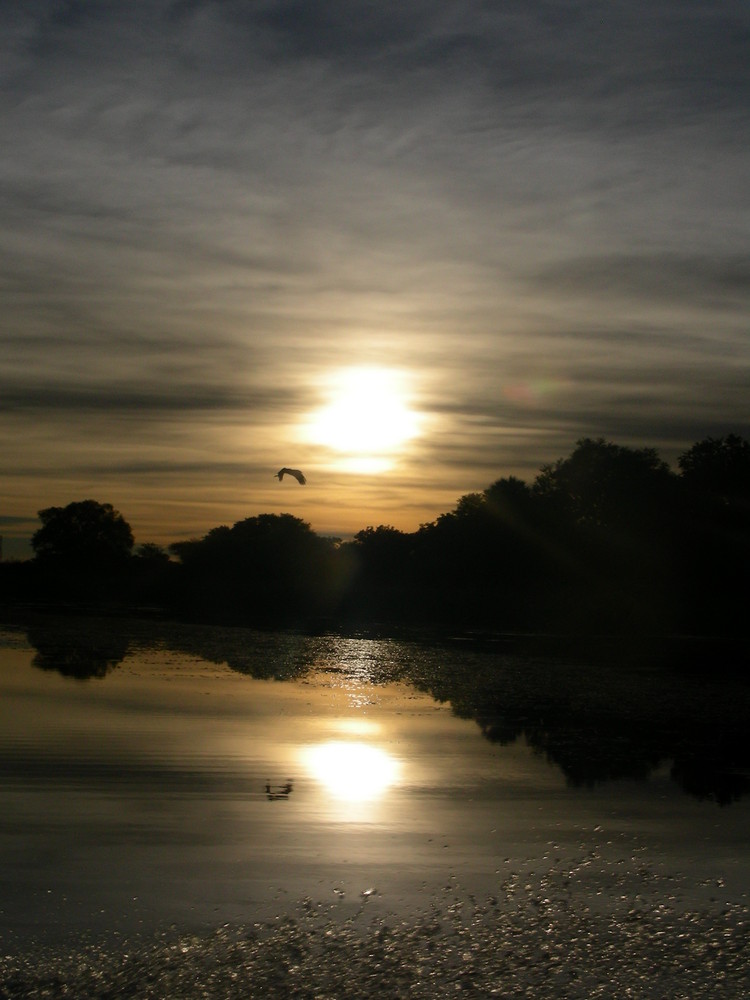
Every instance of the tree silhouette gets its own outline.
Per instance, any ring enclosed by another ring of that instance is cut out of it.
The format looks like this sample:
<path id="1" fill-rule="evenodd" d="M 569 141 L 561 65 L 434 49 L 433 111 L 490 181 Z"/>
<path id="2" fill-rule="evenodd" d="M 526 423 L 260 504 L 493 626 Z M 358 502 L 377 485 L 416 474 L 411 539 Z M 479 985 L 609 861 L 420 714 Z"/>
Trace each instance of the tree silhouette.
<path id="1" fill-rule="evenodd" d="M 750 504 L 750 442 L 735 434 L 720 438 L 707 438 L 695 444 L 678 458 L 678 464 L 684 481 L 691 489 L 722 499 L 728 503 Z"/>
<path id="2" fill-rule="evenodd" d="M 470 493 L 460 497 L 454 510 L 421 527 L 416 537 L 417 568 L 426 610 L 432 609 L 439 618 L 500 628 L 531 628 L 540 615 L 552 569 L 547 554 L 547 544 L 541 529 L 540 509 L 537 499 L 522 480 L 510 477 L 498 480 L 484 491 Z"/>
<path id="3" fill-rule="evenodd" d="M 144 543 L 137 548 L 136 557 L 145 564 L 156 566 L 166 564 L 169 560 L 169 554 L 164 548 L 155 543 Z"/>
<path id="4" fill-rule="evenodd" d="M 675 591 L 678 565 L 675 557 L 679 547 L 679 481 L 653 448 L 632 449 L 597 439 L 581 438 L 570 456 L 542 469 L 533 486 L 548 516 L 552 535 L 565 567 L 559 607 L 575 628 L 607 631 L 669 629 L 676 628 L 679 616 Z"/>
<path id="5" fill-rule="evenodd" d="M 684 491 L 685 512 L 684 521 L 685 542 L 682 559 L 682 574 L 685 581 L 686 618 L 694 629 L 728 633 L 743 632 L 749 594 L 748 569 L 750 562 L 750 443 L 737 435 L 731 434 L 721 438 L 707 438 L 695 444 L 678 459 Z"/>
<path id="6" fill-rule="evenodd" d="M 584 438 L 578 441 L 575 449 L 571 455 L 543 468 L 534 485 L 536 494 L 559 503 L 577 523 L 597 527 L 616 528 L 632 524 L 638 520 L 651 520 L 662 517 L 665 505 L 672 503 L 674 475 L 653 448 L 632 449 L 597 439 Z"/>
<path id="7" fill-rule="evenodd" d="M 336 553 L 336 562 L 339 568 L 339 580 L 342 588 L 338 611 L 352 617 L 375 619 L 385 618 L 396 619 L 416 615 L 419 596 L 413 574 L 414 567 L 413 536 L 388 525 L 369 526 L 356 533 L 352 541 L 341 546 Z"/>
<path id="8" fill-rule="evenodd" d="M 744 629 L 750 558 L 750 443 L 735 434 L 698 441 L 679 458 L 680 475 L 673 473 L 653 448 L 627 448 L 601 439 L 581 438 L 570 455 L 542 468 L 531 486 L 513 476 L 496 480 L 484 490 L 460 496 L 454 508 L 409 534 L 389 525 L 367 526 L 346 543 L 316 535 L 308 524 L 288 514 L 262 514 L 210 530 L 203 538 L 178 542 L 169 547 L 179 561 L 170 561 L 162 548 L 147 542 L 132 556 L 133 537 L 129 525 L 111 505 L 89 500 L 39 511 L 42 524 L 32 541 L 36 557 L 28 566 L 0 565 L 0 594 L 22 599 L 106 601 L 171 608 L 196 619 L 297 624 L 320 616 L 513 631 L 584 633 L 673 633 L 736 634 Z"/>
<path id="9" fill-rule="evenodd" d="M 334 543 L 315 534 L 307 523 L 289 514 L 261 514 L 235 523 L 232 527 L 222 526 L 213 529 L 203 538 L 173 544 L 170 549 L 180 560 L 185 572 L 185 599 L 191 608 L 211 615 L 244 621 L 255 620 L 285 621 L 301 615 L 321 612 L 326 609 L 330 590 L 334 585 L 333 562 Z"/>
<path id="10" fill-rule="evenodd" d="M 389 525 L 380 525 L 376 527 L 369 526 L 355 534 L 353 547 L 359 559 L 362 573 L 369 579 L 375 582 L 393 585 L 405 572 L 410 555 L 411 539 L 409 535 Z"/>
<path id="11" fill-rule="evenodd" d="M 86 571 L 109 570 L 122 566 L 130 555 L 134 542 L 131 528 L 119 512 L 107 503 L 103 504 L 90 499 L 71 503 L 64 507 L 50 507 L 37 512 L 43 526 L 33 535 L 31 542 L 36 557 L 40 562 L 61 564 L 74 569 Z"/>

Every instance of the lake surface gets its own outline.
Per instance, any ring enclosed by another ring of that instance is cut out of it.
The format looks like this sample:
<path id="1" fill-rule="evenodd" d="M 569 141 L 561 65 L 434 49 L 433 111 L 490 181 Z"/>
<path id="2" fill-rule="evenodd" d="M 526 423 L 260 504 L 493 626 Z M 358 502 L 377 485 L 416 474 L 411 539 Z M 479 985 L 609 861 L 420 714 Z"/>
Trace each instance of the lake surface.
<path id="1" fill-rule="evenodd" d="M 601 997 L 745 997 L 749 990 L 750 803 L 745 731 L 747 684 L 717 661 L 683 672 L 650 662 L 606 664 L 520 651 L 485 642 L 259 632 L 124 620 L 42 618 L 0 627 L 0 996 L 433 996 L 446 990 L 468 996 Z"/>

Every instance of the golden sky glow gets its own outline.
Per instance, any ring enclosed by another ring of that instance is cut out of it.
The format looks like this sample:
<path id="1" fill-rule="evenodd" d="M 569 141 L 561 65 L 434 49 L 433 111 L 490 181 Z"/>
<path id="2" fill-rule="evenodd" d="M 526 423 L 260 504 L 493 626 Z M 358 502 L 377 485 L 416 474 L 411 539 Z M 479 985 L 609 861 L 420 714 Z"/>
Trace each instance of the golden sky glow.
<path id="1" fill-rule="evenodd" d="M 0 236 L 0 526 L 6 557 L 26 551 L 41 508 L 89 498 L 113 504 L 131 524 L 137 541 L 169 544 L 260 513 L 293 513 L 320 533 L 347 536 L 369 525 L 388 524 L 410 531 L 453 507 L 460 496 L 512 474 L 531 482 L 543 464 L 567 455 L 584 435 L 657 450 L 671 464 L 698 439 L 734 432 L 750 437 L 750 269 L 747 252 L 750 158 L 750 64 L 746 51 L 750 14 L 746 4 L 687 6 L 680 0 L 604 4 L 581 0 L 570 18 L 555 4 L 429 3 L 226 4 L 164 0 L 78 4 L 0 4 L 0 79 L 5 134 Z M 272 479 L 283 465 L 303 469 L 309 485 Z"/>

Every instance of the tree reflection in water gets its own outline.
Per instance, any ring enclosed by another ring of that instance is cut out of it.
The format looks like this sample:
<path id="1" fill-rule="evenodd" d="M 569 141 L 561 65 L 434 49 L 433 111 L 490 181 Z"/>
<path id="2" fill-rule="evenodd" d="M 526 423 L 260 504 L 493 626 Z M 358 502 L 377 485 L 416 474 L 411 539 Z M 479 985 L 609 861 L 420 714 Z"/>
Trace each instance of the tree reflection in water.
<path id="1" fill-rule="evenodd" d="M 717 649 L 702 648 L 705 664 L 696 668 L 694 648 L 675 658 L 672 651 L 655 656 L 653 648 L 630 655 L 606 655 L 600 650 L 594 659 L 582 655 L 564 659 L 533 655 L 523 658 L 505 657 L 501 670 L 476 661 L 471 684 L 452 677 L 430 693 L 450 702 L 457 715 L 475 720 L 486 738 L 504 746 L 524 737 L 532 748 L 560 768 L 571 786 L 593 786 L 610 780 L 645 780 L 662 765 L 669 764 L 671 778 L 690 795 L 727 805 L 750 792 L 750 748 L 745 720 L 750 712 L 750 690 L 731 660 L 723 665 Z"/>
<path id="2" fill-rule="evenodd" d="M 107 632 L 96 626 L 88 629 L 79 622 L 66 627 L 59 625 L 52 629 L 42 624 L 28 629 L 28 639 L 37 652 L 32 662 L 34 667 L 47 671 L 56 671 L 65 676 L 80 680 L 103 678 L 121 663 L 129 650 L 129 638 L 118 630 Z"/>
<path id="3" fill-rule="evenodd" d="M 63 625 L 40 624 L 28 629 L 28 638 L 37 651 L 34 666 L 76 678 L 103 677 L 125 658 L 134 627 L 142 644 L 159 644 L 257 678 L 296 681 L 316 670 L 351 676 L 352 683 L 362 680 L 362 644 L 366 642 L 367 684 L 405 681 L 451 707 L 458 717 L 475 720 L 486 739 L 504 746 L 522 738 L 562 771 L 571 786 L 592 786 L 610 780 L 646 780 L 657 768 L 669 763 L 671 778 L 688 794 L 726 805 L 750 792 L 750 752 L 746 722 L 750 715 L 750 690 L 736 664 L 744 662 L 745 647 L 665 642 L 635 650 L 615 644 L 585 651 L 539 643 L 538 639 L 448 641 L 425 636 L 398 637 L 258 632 L 249 629 L 161 623 L 106 623 L 72 619 Z"/>

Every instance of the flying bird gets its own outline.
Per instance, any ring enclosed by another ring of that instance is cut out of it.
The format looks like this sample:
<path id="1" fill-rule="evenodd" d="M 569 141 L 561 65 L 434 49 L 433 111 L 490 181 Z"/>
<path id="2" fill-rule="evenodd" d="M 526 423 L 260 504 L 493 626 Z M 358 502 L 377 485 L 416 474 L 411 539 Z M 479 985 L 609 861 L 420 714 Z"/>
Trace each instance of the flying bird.
<path id="1" fill-rule="evenodd" d="M 281 481 L 285 474 L 292 476 L 303 486 L 306 482 L 306 478 L 300 470 L 283 467 L 274 475 Z"/>

